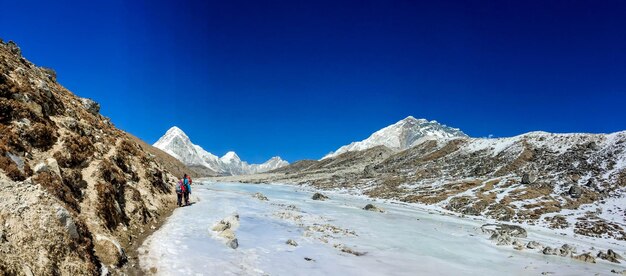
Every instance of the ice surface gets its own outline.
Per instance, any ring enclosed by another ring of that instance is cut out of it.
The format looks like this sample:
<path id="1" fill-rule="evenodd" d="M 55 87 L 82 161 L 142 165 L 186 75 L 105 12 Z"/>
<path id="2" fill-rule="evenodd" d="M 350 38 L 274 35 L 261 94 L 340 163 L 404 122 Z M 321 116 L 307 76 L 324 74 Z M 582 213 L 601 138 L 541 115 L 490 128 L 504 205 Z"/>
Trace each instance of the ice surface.
<path id="1" fill-rule="evenodd" d="M 531 251 L 516 251 L 510 248 L 494 246 L 485 236 L 475 230 L 484 222 L 425 212 L 408 205 L 377 202 L 373 204 L 386 209 L 386 213 L 376 213 L 360 209 L 372 201 L 365 198 L 336 193 L 326 193 L 331 199 L 324 201 L 311 200 L 312 190 L 294 186 L 211 183 L 194 186 L 193 205 L 177 209 L 164 225 L 145 242 L 140 250 L 141 267 L 145 269 L 155 268 L 159 275 L 537 275 L 543 272 L 554 272 L 558 275 L 611 275 L 611 269 L 626 269 L 626 267 L 601 261 L 597 264 L 588 264 L 568 258 L 542 255 Z M 234 213 L 239 213 L 240 225 L 236 232 L 240 248 L 230 249 L 210 229 L 216 222 Z M 330 224 L 353 232 L 357 235 L 327 234 L 327 244 L 320 239 L 324 234 L 310 234 L 306 228 L 315 225 Z M 563 241 L 562 236 L 530 227 L 529 236 L 541 241 Z M 355 256 L 333 248 L 334 244 L 342 244 L 367 255 Z M 289 212 L 303 216 L 298 220 L 280 218 L 275 214 Z M 257 192 L 263 193 L 270 201 L 261 201 L 251 196 Z M 296 248 L 284 243 L 290 238 L 300 244 Z M 619 254 L 626 250 L 622 245 L 615 248 Z M 314 260 L 306 262 L 305 257 Z"/>

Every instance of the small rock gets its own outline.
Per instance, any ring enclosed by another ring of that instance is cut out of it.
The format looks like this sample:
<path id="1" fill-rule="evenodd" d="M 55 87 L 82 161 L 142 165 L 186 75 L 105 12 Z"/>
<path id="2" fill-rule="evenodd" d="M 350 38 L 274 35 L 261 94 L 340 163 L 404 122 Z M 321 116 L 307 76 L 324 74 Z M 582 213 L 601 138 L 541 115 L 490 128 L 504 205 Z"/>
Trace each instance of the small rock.
<path id="1" fill-rule="evenodd" d="M 543 254 L 546 255 L 558 255 L 558 249 L 554 249 L 548 246 L 549 247 L 545 247 L 542 251 Z"/>
<path id="2" fill-rule="evenodd" d="M 519 250 L 523 250 L 524 248 L 524 244 L 522 243 L 518 240 L 514 240 L 512 244 L 513 244 L 514 248 L 514 249 Z"/>
<path id="3" fill-rule="evenodd" d="M 494 233 L 501 233 L 499 234 L 505 233 L 512 237 L 525 238 L 527 237 L 527 233 L 525 229 L 519 226 L 514 225 L 502 224 L 486 224 L 480 227 L 483 233 L 493 234 Z"/>
<path id="4" fill-rule="evenodd" d="M 575 249 L 577 248 L 568 244 L 563 244 L 561 248 L 563 252 L 564 251 L 570 253 L 574 253 L 578 250 Z"/>
<path id="5" fill-rule="evenodd" d="M 227 244 L 229 244 L 227 245 L 233 249 L 237 249 L 239 245 L 238 242 L 238 241 L 236 238 L 234 239 L 229 240 Z"/>
<path id="6" fill-rule="evenodd" d="M 61 176 L 61 172 L 57 161 L 55 158 L 49 158 L 45 160 L 45 161 L 38 164 L 34 167 L 34 172 L 36 173 L 45 172 L 49 172 L 57 174 L 59 176 Z"/>
<path id="7" fill-rule="evenodd" d="M 385 211 L 381 208 L 378 208 L 378 207 L 372 204 L 368 204 L 362 209 L 364 210 L 376 212 L 380 212 L 382 213 Z"/>
<path id="8" fill-rule="evenodd" d="M 308 257 L 304 257 L 305 260 L 308 261 L 316 261 L 313 259 Z"/>
<path id="9" fill-rule="evenodd" d="M 623 259 L 620 255 L 616 253 L 611 249 L 609 249 L 605 254 L 603 251 L 599 251 L 597 255 L 598 258 L 609 261 L 615 263 L 620 263 L 619 260 L 619 259 Z"/>
<path id="10" fill-rule="evenodd" d="M 543 248 L 542 244 L 536 241 L 529 241 L 526 246 L 529 249 L 539 249 Z"/>
<path id="11" fill-rule="evenodd" d="M 617 274 L 626 275 L 626 270 L 625 270 L 621 272 L 614 269 L 612 270 L 611 271 L 611 272 Z"/>
<path id="12" fill-rule="evenodd" d="M 286 244 L 296 247 L 294 246 L 298 246 L 298 243 L 292 239 L 288 239 L 286 242 Z"/>
<path id="13" fill-rule="evenodd" d="M 256 193 L 252 196 L 262 201 L 268 201 L 268 198 L 266 196 L 259 192 Z"/>
<path id="14" fill-rule="evenodd" d="M 584 254 L 572 256 L 572 258 L 578 260 L 589 263 L 596 263 L 596 261 L 594 257 L 589 253 L 582 253 Z"/>
<path id="15" fill-rule="evenodd" d="M 34 276 L 34 275 L 30 267 L 26 264 L 24 264 L 23 267 L 23 272 L 25 276 Z"/>
<path id="16" fill-rule="evenodd" d="M 320 193 L 315 193 L 312 197 L 313 200 L 322 200 L 322 201 L 330 198 L 328 198 L 328 197 Z"/>
<path id="17" fill-rule="evenodd" d="M 581 187 L 575 184 L 573 184 L 568 191 L 568 194 L 573 198 L 580 198 L 583 192 Z"/>
<path id="18" fill-rule="evenodd" d="M 59 220 L 59 223 L 64 226 L 65 230 L 67 231 L 71 238 L 76 239 L 80 238 L 79 237 L 75 223 L 74 223 L 71 215 L 66 209 L 61 207 L 57 207 L 56 215 Z"/>

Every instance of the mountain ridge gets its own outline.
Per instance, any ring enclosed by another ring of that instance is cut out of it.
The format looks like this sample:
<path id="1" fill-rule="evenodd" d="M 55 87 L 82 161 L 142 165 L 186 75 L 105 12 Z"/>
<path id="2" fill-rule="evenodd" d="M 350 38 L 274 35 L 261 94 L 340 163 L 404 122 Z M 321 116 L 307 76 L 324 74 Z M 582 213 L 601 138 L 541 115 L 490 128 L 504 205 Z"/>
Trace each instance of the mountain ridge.
<path id="1" fill-rule="evenodd" d="M 452 128 L 445 125 L 441 124 L 434 120 L 430 121 L 426 119 L 417 119 L 412 116 L 408 117 L 375 132 L 365 139 L 345 145 L 323 157 L 322 160 L 328 158 L 336 156 L 349 151 L 359 151 L 368 149 L 377 146 L 385 146 L 390 149 L 396 151 L 400 151 L 405 150 L 415 145 L 422 139 L 431 139 L 461 137 L 469 137 L 458 128 Z"/>
<path id="2" fill-rule="evenodd" d="M 221 157 L 219 157 L 205 150 L 201 147 L 193 143 L 183 130 L 176 126 L 173 126 L 152 145 L 171 155 L 185 164 L 192 167 L 203 167 L 211 170 L 207 173 L 205 170 L 204 174 L 213 175 L 235 175 L 260 173 L 276 169 L 290 164 L 278 156 L 275 156 L 260 164 L 250 164 L 241 160 L 239 156 L 233 151 L 229 151 Z"/>

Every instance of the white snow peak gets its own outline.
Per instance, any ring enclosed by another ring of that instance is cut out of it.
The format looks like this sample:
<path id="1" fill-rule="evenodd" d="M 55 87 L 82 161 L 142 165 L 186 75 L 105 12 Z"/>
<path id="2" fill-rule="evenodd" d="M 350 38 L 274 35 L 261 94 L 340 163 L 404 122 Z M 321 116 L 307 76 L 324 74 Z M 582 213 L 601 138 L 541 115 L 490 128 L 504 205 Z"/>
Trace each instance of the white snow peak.
<path id="1" fill-rule="evenodd" d="M 377 131 L 366 139 L 358 142 L 354 142 L 348 145 L 343 146 L 334 152 L 332 152 L 321 159 L 324 159 L 336 156 L 346 152 L 355 151 L 360 151 L 379 146 L 385 146 L 393 150 L 398 151 L 404 150 L 416 145 L 425 138 L 443 139 L 457 137 L 469 137 L 458 129 L 449 127 L 441 124 L 434 120 L 430 121 L 423 119 L 417 119 L 412 116 L 408 117 L 393 124 Z"/>
<path id="2" fill-rule="evenodd" d="M 192 143 L 190 139 L 180 128 L 173 126 L 153 145 L 171 155 L 182 162 L 187 165 L 200 166 L 206 167 L 220 174 L 235 175 L 259 173 L 269 171 L 289 164 L 279 157 L 274 157 L 262 164 L 249 164 L 241 159 L 234 151 L 230 151 L 220 158 L 213 154 L 205 150 L 201 147 Z"/>

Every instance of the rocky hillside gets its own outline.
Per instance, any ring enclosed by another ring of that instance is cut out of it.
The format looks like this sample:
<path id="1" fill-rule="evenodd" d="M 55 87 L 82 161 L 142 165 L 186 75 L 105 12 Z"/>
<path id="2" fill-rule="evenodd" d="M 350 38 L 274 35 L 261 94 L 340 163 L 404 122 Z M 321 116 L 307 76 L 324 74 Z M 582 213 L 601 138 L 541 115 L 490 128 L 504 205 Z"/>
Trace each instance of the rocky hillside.
<path id="1" fill-rule="evenodd" d="M 486 139 L 463 137 L 432 137 L 420 140 L 411 147 L 399 152 L 383 146 L 375 147 L 360 151 L 350 151 L 318 161 L 307 160 L 261 175 L 250 176 L 231 180 L 249 182 L 282 182 L 306 184 L 325 189 L 345 189 L 378 198 L 433 205 L 465 215 L 483 216 L 497 220 L 539 225 L 587 236 L 626 240 L 626 131 L 610 134 L 555 134 L 540 132 L 534 132 L 510 138 Z"/>
<path id="2" fill-rule="evenodd" d="M 91 275 L 125 270 L 124 264 L 133 264 L 137 261 L 132 258 L 137 243 L 172 211 L 175 200 L 171 192 L 175 179 L 169 169 L 180 175 L 185 166 L 175 161 L 165 162 L 157 149 L 149 149 L 135 138 L 116 128 L 109 119 L 99 114 L 99 105 L 92 100 L 78 97 L 57 83 L 55 71 L 37 66 L 22 57 L 19 47 L 12 42 L 0 43 L 0 270 L 0 274 L 51 275 Z"/>

